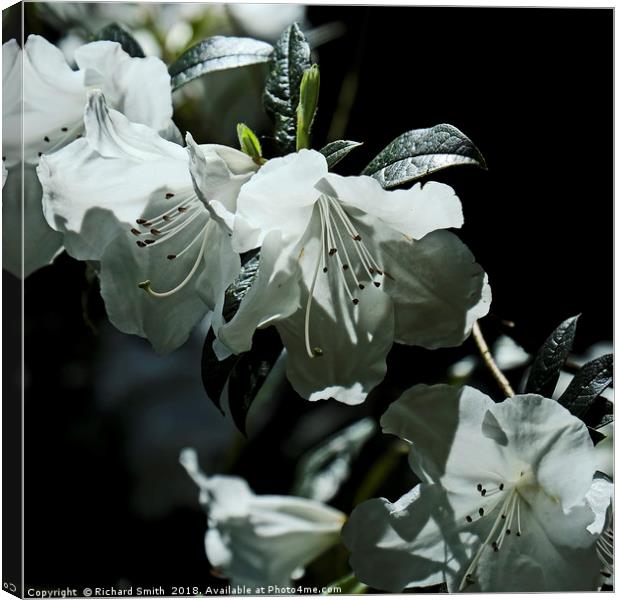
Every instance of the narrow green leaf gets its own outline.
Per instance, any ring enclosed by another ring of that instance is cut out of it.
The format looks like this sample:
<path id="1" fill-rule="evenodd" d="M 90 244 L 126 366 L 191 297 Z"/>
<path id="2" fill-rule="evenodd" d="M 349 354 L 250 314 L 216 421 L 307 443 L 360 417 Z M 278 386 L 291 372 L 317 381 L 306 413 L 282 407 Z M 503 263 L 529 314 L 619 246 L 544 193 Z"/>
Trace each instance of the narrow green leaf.
<path id="1" fill-rule="evenodd" d="M 438 170 L 457 165 L 475 165 L 486 169 L 486 164 L 482 155 L 470 139 L 454 126 L 447 124 L 442 124 L 429 128 L 412 130 L 401 135 L 380 152 L 363 171 L 362 174 L 371 176 L 378 180 L 384 188 L 391 188 L 423 177 Z"/>
<path id="2" fill-rule="evenodd" d="M 193 46 L 181 55 L 169 68 L 173 91 L 190 81 L 208 73 L 221 70 L 236 68 L 268 61 L 273 51 L 273 47 L 268 43 L 250 38 L 219 36 L 215 36 L 206 39 Z"/>
<path id="3" fill-rule="evenodd" d="M 315 116 L 317 110 L 320 87 L 320 73 L 318 65 L 314 64 L 304 72 L 300 86 L 300 97 L 297 109 L 297 119 L 296 148 L 298 151 L 302 149 L 311 147 L 310 140 L 310 136 Z"/>
<path id="4" fill-rule="evenodd" d="M 239 123 L 237 126 L 237 133 L 241 151 L 250 156 L 258 165 L 266 162 L 262 157 L 262 148 L 259 139 L 249 127 L 243 123 Z"/>
<path id="5" fill-rule="evenodd" d="M 525 388 L 524 392 L 538 394 L 547 397 L 551 397 L 558 380 L 560 372 L 572 348 L 579 314 L 566 320 L 559 325 L 548 338 L 538 352 L 534 360 Z"/>
<path id="6" fill-rule="evenodd" d="M 611 383 L 613 378 L 613 354 L 607 354 L 589 362 L 582 366 L 558 401 L 577 417 L 583 417 L 596 399 Z"/>
<path id="7" fill-rule="evenodd" d="M 263 96 L 263 102 L 266 112 L 273 119 L 275 126 L 274 135 L 282 153 L 294 152 L 296 148 L 296 136 L 297 108 L 299 103 L 300 85 L 304 72 L 310 68 L 310 48 L 303 35 L 297 23 L 293 23 L 290 27 L 283 32 L 276 44 L 270 63 L 270 71 L 267 79 Z"/>
<path id="8" fill-rule="evenodd" d="M 319 151 L 325 156 L 328 166 L 330 169 L 346 156 L 350 151 L 362 145 L 363 143 L 346 140 L 337 140 L 326 145 Z"/>
<path id="9" fill-rule="evenodd" d="M 264 330 L 257 330 L 254 335 L 251 350 L 239 356 L 239 359 L 232 368 L 228 382 L 228 402 L 231 415 L 236 426 L 242 434 L 246 435 L 246 425 L 247 415 L 257 395 L 279 356 L 283 346 L 275 328 L 271 327 Z"/>
<path id="10" fill-rule="evenodd" d="M 144 58 L 145 56 L 144 52 L 140 45 L 128 31 L 116 23 L 113 23 L 105 27 L 95 34 L 94 41 L 109 41 L 118 42 L 126 53 L 135 58 Z"/>

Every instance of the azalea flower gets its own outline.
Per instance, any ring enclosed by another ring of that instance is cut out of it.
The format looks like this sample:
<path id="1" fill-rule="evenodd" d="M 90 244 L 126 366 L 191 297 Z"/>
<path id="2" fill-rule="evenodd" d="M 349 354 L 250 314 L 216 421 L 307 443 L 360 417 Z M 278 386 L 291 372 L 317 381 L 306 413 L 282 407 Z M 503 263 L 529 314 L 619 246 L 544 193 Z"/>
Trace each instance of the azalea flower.
<path id="1" fill-rule="evenodd" d="M 238 189 L 258 168 L 248 156 L 234 149 L 215 145 L 193 145 L 194 155 L 200 158 L 207 174 L 203 184 L 204 193 L 199 199 L 193 189 L 187 149 L 164 139 L 147 126 L 131 122 L 126 116 L 108 107 L 101 91 L 91 91 L 84 117 L 85 136 L 57 152 L 43 156 L 37 171 L 43 187 L 43 209 L 49 226 L 63 234 L 65 247 L 70 255 L 80 260 L 97 261 L 102 294 L 110 321 L 121 330 L 148 338 L 159 353 L 169 352 L 183 343 L 194 326 L 216 302 L 241 268 L 239 258 L 231 249 L 229 236 L 217 222 L 219 218 L 211 204 L 219 210 L 233 210 Z M 139 282 L 149 294 L 138 288 Z M 219 282 L 224 286 L 220 295 Z"/>
<path id="2" fill-rule="evenodd" d="M 393 592 L 413 587 L 446 583 L 449 591 L 563 591 L 596 590 L 601 568 L 596 549 L 613 485 L 605 479 L 595 478 L 595 450 L 585 425 L 555 401 L 535 395 L 518 395 L 497 404 L 476 389 L 421 385 L 413 387 L 391 405 L 380 421 L 384 432 L 395 434 L 411 444 L 409 464 L 422 482 L 393 504 L 385 499 L 374 499 L 357 506 L 343 531 L 343 541 L 351 552 L 351 564 L 358 578 L 368 585 Z"/>
<path id="3" fill-rule="evenodd" d="M 240 191 L 235 215 L 229 215 L 233 248 L 241 254 L 260 247 L 260 265 L 256 281 L 241 303 L 236 316 L 227 323 L 218 307 L 212 324 L 219 340 L 235 354 L 249 350 L 255 328 L 275 324 L 288 351 L 287 376 L 299 394 L 311 400 L 333 398 L 348 404 L 361 403 L 372 388 L 383 379 L 386 369 L 385 359 L 393 341 L 433 348 L 460 345 L 468 335 L 474 322 L 488 312 L 491 294 L 484 273 L 464 244 L 444 229 L 463 225 L 461 205 L 450 186 L 433 182 L 398 191 L 384 191 L 376 180 L 368 177 L 343 177 L 329 173 L 326 160 L 318 151 L 305 150 L 269 161 Z"/>
<path id="4" fill-rule="evenodd" d="M 173 139 L 179 134 L 171 121 L 172 113 L 170 79 L 165 64 L 156 58 L 131 58 L 118 43 L 105 41 L 92 42 L 77 49 L 75 55 L 78 70 L 72 70 L 59 49 L 38 35 L 29 35 L 22 52 L 16 41 L 12 40 L 3 45 L 3 84 L 5 92 L 3 100 L 3 161 L 8 171 L 8 182 L 3 192 L 3 214 L 5 218 L 4 234 L 12 235 L 21 230 L 21 206 L 20 175 L 22 158 L 24 165 L 24 244 L 23 269 L 24 277 L 48 263 L 62 250 L 62 236 L 48 228 L 41 210 L 41 189 L 34 169 L 42 156 L 52 154 L 84 134 L 83 115 L 89 88 L 102 89 L 112 107 L 121 111 L 132 121 L 145 124 Z M 21 243 L 13 243 L 6 247 L 14 250 L 4 254 L 3 266 L 17 276 L 21 276 L 22 269 L 20 253 Z M 23 104 L 21 90 L 22 72 L 23 76 Z"/>
<path id="5" fill-rule="evenodd" d="M 231 476 L 220 476 L 208 477 L 199 470 L 195 450 L 186 449 L 181 452 L 180 462 L 200 489 L 200 501 L 207 513 L 208 529 L 205 539 L 206 554 L 212 566 L 236 585 L 284 587 L 303 574 L 303 568 L 329 548 L 338 542 L 340 530 L 345 519 L 342 513 L 317 501 L 290 496 L 255 495 L 243 479 Z"/>

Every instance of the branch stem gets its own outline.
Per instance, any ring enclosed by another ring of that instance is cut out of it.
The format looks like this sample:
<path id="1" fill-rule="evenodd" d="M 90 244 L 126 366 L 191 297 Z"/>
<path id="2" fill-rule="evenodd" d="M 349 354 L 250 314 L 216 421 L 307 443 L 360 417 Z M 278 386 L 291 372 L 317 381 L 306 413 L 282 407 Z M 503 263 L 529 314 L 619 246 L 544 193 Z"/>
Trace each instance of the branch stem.
<path id="1" fill-rule="evenodd" d="M 493 358 L 480 329 L 478 322 L 476 321 L 472 329 L 472 334 L 484 361 L 486 365 L 501 388 L 508 398 L 515 395 L 515 393 L 506 377 L 499 368 Z"/>

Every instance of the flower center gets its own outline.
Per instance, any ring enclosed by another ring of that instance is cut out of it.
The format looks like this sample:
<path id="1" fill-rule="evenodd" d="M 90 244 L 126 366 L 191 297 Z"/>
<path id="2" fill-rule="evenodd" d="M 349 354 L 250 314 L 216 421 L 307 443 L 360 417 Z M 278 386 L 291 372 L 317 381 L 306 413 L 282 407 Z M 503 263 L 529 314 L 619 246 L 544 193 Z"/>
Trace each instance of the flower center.
<path id="1" fill-rule="evenodd" d="M 136 220 L 137 227 L 131 227 L 130 232 L 139 239 L 135 242 L 139 248 L 150 248 L 169 242 L 183 232 L 183 239 L 189 242 L 179 250 L 166 256 L 169 261 L 173 261 L 190 252 L 198 241 L 202 242 L 196 258 L 186 277 L 176 287 L 164 292 L 158 292 L 152 289 L 150 279 L 137 284 L 151 296 L 160 298 L 169 297 L 182 289 L 192 278 L 198 269 L 205 252 L 207 236 L 206 231 L 206 224 L 208 220 L 208 214 L 204 206 L 193 193 L 179 199 L 173 192 L 166 192 L 165 200 L 172 201 L 174 205 L 155 217 L 149 219 L 141 218 Z"/>
<path id="2" fill-rule="evenodd" d="M 350 302 L 356 307 L 360 302 L 360 291 L 364 290 L 367 284 L 371 283 L 376 287 L 380 287 L 384 275 L 389 276 L 378 263 L 363 241 L 359 233 L 337 199 L 322 194 L 317 201 L 320 223 L 321 237 L 320 248 L 314 270 L 305 310 L 304 330 L 306 351 L 310 358 L 321 356 L 324 351 L 319 347 L 313 347 L 310 340 L 310 317 L 311 307 L 320 268 L 325 275 L 332 271 L 341 282 Z"/>
<path id="3" fill-rule="evenodd" d="M 487 537 L 477 550 L 459 585 L 459 592 L 474 582 L 473 575 L 484 550 L 490 546 L 494 552 L 499 552 L 507 536 L 511 535 L 514 531 L 517 537 L 521 537 L 522 533 L 521 522 L 521 506 L 522 498 L 520 492 L 523 486 L 532 486 L 536 480 L 531 473 L 521 472 L 519 479 L 507 488 L 503 481 L 495 488 L 486 488 L 481 483 L 477 484 L 476 491 L 485 498 L 500 494 L 500 496 L 485 513 L 485 507 L 480 507 L 478 511 L 479 518 L 490 515 L 498 506 L 499 509 Z M 469 523 L 473 522 L 473 518 L 468 514 L 465 520 Z"/>

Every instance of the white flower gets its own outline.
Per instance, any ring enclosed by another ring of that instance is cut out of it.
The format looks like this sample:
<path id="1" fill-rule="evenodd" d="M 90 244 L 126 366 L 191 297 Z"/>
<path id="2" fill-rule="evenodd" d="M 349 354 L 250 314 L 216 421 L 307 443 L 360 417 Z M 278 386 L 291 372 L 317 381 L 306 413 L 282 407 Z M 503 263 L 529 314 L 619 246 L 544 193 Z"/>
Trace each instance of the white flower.
<path id="1" fill-rule="evenodd" d="M 601 566 L 595 550 L 613 485 L 606 480 L 595 478 L 595 453 L 586 426 L 555 401 L 535 395 L 519 395 L 497 404 L 476 389 L 438 385 L 413 387 L 389 408 L 380 421 L 385 432 L 395 434 L 411 443 L 410 466 L 423 482 L 393 504 L 384 499 L 369 500 L 356 508 L 343 531 L 343 540 L 351 552 L 351 564 L 360 581 L 381 589 L 398 592 L 407 587 L 431 585 L 446 581 L 449 591 L 563 591 L 596 590 Z"/>
<path id="2" fill-rule="evenodd" d="M 218 338 L 236 354 L 250 349 L 254 328 L 275 324 L 288 351 L 287 376 L 299 394 L 311 400 L 332 398 L 352 405 L 362 402 L 370 390 L 383 379 L 386 369 L 385 359 L 393 341 L 433 348 L 459 345 L 468 335 L 475 320 L 487 313 L 491 296 L 484 273 L 464 244 L 443 228 L 460 227 L 463 221 L 460 203 L 450 186 L 432 182 L 405 190 L 387 192 L 370 177 L 342 177 L 329 173 L 324 156 L 315 151 L 305 150 L 269 161 L 240 191 L 232 226 L 233 247 L 240 253 L 261 247 L 259 276 L 232 321 L 226 323 L 216 309 L 213 324 Z"/>
<path id="3" fill-rule="evenodd" d="M 23 53 L 14 39 L 3 45 L 3 82 L 5 93 L 3 101 L 3 158 L 8 171 L 8 183 L 3 195 L 3 215 L 11 217 L 6 220 L 4 230 L 21 230 L 19 174 L 22 158 L 24 163 L 24 241 L 23 272 L 25 276 L 50 262 L 62 248 L 62 237 L 47 227 L 41 211 L 41 190 L 35 174 L 35 168 L 41 156 L 53 153 L 81 136 L 84 132 L 83 115 L 89 88 L 102 89 L 112 107 L 121 111 L 132 121 L 145 124 L 172 137 L 177 131 L 171 120 L 172 110 L 170 79 L 165 64 L 156 58 L 132 58 L 124 52 L 119 43 L 104 41 L 93 42 L 76 49 L 75 56 L 78 70 L 71 69 L 60 50 L 40 36 L 29 35 Z M 20 243 L 10 244 L 14 251 L 4 255 L 4 267 L 16 275 L 21 276 Z M 21 85 L 23 71 L 23 136 Z"/>
<path id="4" fill-rule="evenodd" d="M 229 235 L 209 216 L 210 202 L 233 211 L 237 192 L 257 167 L 251 159 L 239 151 L 216 145 L 194 146 L 194 153 L 200 155 L 208 170 L 205 194 L 200 200 L 195 194 L 190 173 L 188 150 L 163 139 L 152 129 L 129 121 L 124 115 L 107 107 L 101 91 L 92 91 L 89 96 L 85 117 L 85 136 L 59 151 L 42 157 L 38 172 L 44 190 L 43 206 L 48 225 L 64 234 L 64 245 L 69 253 L 78 260 L 99 261 L 101 291 L 110 320 L 120 330 L 148 338 L 159 353 L 169 352 L 183 343 L 196 323 L 216 302 L 220 295 L 219 284 L 225 286 L 239 273 L 239 257 L 231 250 Z M 142 284 L 156 300 L 137 287 L 147 278 L 153 282 Z"/>
<path id="5" fill-rule="evenodd" d="M 337 542 L 345 515 L 317 501 L 290 496 L 255 495 L 243 479 L 230 476 L 207 477 L 199 470 L 195 450 L 184 449 L 179 460 L 200 489 L 200 501 L 207 513 L 209 527 L 205 539 L 206 554 L 213 567 L 230 579 L 234 585 L 287 587 L 291 580 L 300 576 L 304 567 Z"/>

